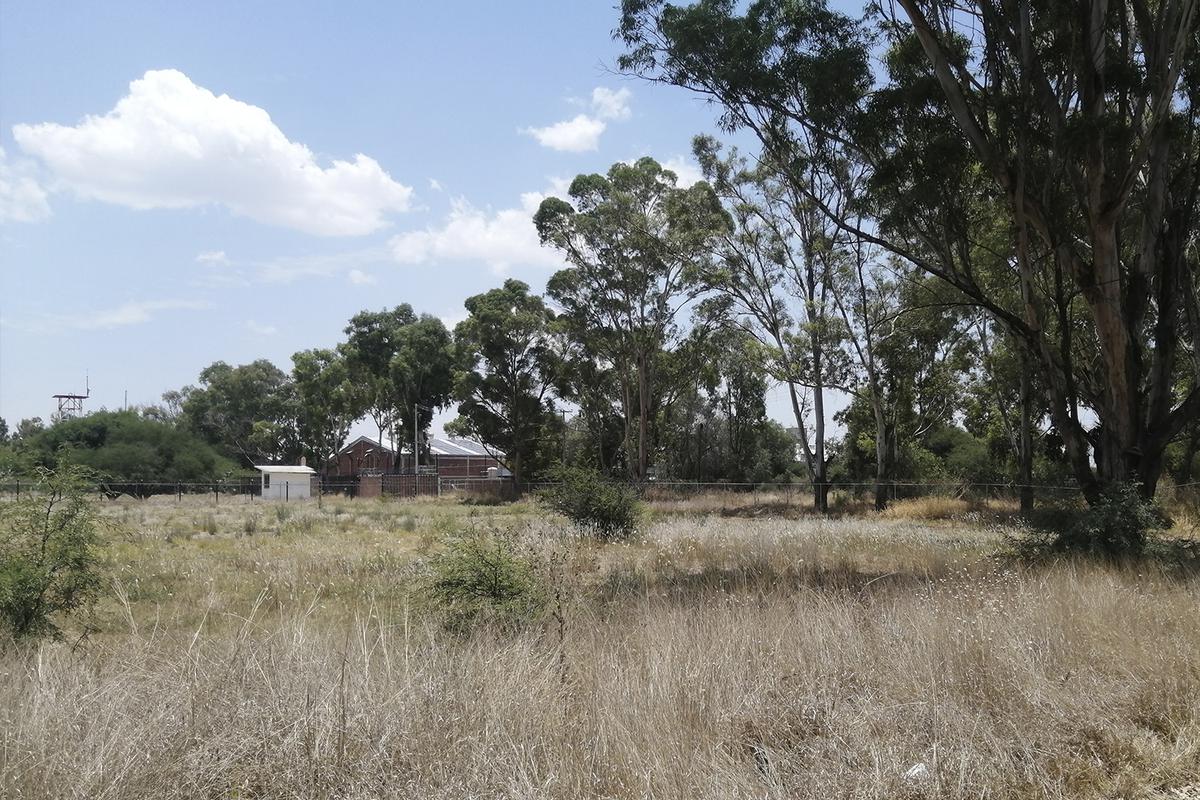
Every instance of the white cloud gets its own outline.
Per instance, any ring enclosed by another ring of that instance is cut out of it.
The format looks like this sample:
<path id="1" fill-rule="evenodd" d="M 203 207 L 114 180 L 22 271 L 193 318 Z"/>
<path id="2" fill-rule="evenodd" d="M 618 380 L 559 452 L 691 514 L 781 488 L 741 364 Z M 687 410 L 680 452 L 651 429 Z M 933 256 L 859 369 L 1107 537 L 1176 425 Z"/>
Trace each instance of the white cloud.
<path id="1" fill-rule="evenodd" d="M 199 253 L 196 257 L 196 262 L 204 264 L 210 264 L 227 265 L 231 262 L 223 250 L 216 250 L 214 251 L 207 251 Z"/>
<path id="2" fill-rule="evenodd" d="M 585 114 L 580 114 L 570 120 L 564 121 L 540 128 L 527 128 L 522 131 L 532 136 L 543 146 L 563 152 L 576 152 L 593 151 L 597 149 L 599 138 L 606 128 L 606 123 Z"/>
<path id="3" fill-rule="evenodd" d="M 351 284 L 358 285 L 370 285 L 376 282 L 375 277 L 359 269 L 352 269 L 346 274 Z"/>
<path id="4" fill-rule="evenodd" d="M 205 302 L 185 300 L 161 300 L 155 301 L 128 302 L 113 308 L 92 311 L 70 317 L 69 324 L 73 327 L 84 330 L 95 330 L 110 329 L 148 322 L 160 312 L 180 310 L 200 310 L 208 307 Z"/>
<path id="5" fill-rule="evenodd" d="M 246 321 L 246 327 L 253 333 L 260 336 L 273 336 L 277 334 L 278 330 L 275 326 L 260 324 L 253 320 Z"/>
<path id="6" fill-rule="evenodd" d="M 704 179 L 702 171 L 696 163 L 684 156 L 675 156 L 662 163 L 663 168 L 670 170 L 676 174 L 678 186 L 686 188 Z"/>
<path id="7" fill-rule="evenodd" d="M 629 102 L 632 95 L 628 88 L 614 90 L 604 87 L 595 87 L 590 98 L 591 113 L 580 113 L 571 119 L 558 122 L 545 127 L 530 127 L 518 131 L 532 136 L 543 146 L 563 152 L 577 152 L 594 151 L 598 149 L 599 139 L 608 126 L 605 120 L 626 120 L 632 115 Z M 584 101 L 580 99 L 571 99 L 572 105 L 584 105 Z"/>
<path id="8" fill-rule="evenodd" d="M 429 186 L 431 190 L 439 192 L 443 191 L 443 187 L 437 179 L 433 178 L 428 179 Z"/>
<path id="9" fill-rule="evenodd" d="M 12 134 L 25 151 L 42 159 L 61 184 L 85 197 L 139 209 L 223 205 L 235 214 L 319 235 L 363 235 L 387 226 L 389 214 L 408 210 L 413 189 L 394 181 L 374 159 L 358 153 L 352 161 L 336 160 L 324 168 L 305 145 L 289 140 L 263 109 L 195 85 L 184 73 L 174 70 L 150 71 L 130 84 L 129 92 L 107 115 L 86 117 L 75 127 L 51 123 L 15 125 Z"/>
<path id="10" fill-rule="evenodd" d="M 604 119 L 624 120 L 629 118 L 631 114 L 629 103 L 631 92 L 626 87 L 616 91 L 603 87 L 597 87 L 593 90 L 591 100 L 593 109 L 596 115 Z"/>
<path id="11" fill-rule="evenodd" d="M 51 213 L 47 198 L 47 193 L 32 174 L 29 163 L 9 163 L 4 149 L 0 146 L 0 222 L 8 221 L 17 222 L 35 222 L 47 218 Z"/>
<path id="12" fill-rule="evenodd" d="M 478 208 L 461 198 L 454 200 L 450 213 L 443 222 L 425 229 L 398 234 L 388 243 L 396 261 L 405 264 L 425 264 L 433 262 L 482 262 L 497 272 L 505 272 L 515 266 L 533 266 L 554 269 L 565 265 L 561 255 L 551 248 L 541 246 L 532 219 L 545 194 L 536 192 L 521 194 L 520 207 L 495 210 Z"/>

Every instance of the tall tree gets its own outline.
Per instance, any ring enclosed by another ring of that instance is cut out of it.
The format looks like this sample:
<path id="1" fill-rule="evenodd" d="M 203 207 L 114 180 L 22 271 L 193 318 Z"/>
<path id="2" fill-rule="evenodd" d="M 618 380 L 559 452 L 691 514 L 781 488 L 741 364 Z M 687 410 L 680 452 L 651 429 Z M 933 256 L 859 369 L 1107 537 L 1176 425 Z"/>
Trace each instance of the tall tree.
<path id="1" fill-rule="evenodd" d="M 395 406 L 397 413 L 395 423 L 405 442 L 415 441 L 417 459 L 421 460 L 420 452 L 426 449 L 424 435 L 432 421 L 433 414 L 451 402 L 454 378 L 452 343 L 450 334 L 441 320 L 433 315 L 423 314 L 417 319 L 401 327 L 397 332 L 396 351 L 390 362 L 389 371 Z"/>
<path id="2" fill-rule="evenodd" d="M 655 372 L 659 353 L 674 351 L 687 335 L 677 317 L 701 291 L 695 272 L 716 231 L 726 224 L 724 213 L 706 183 L 684 189 L 676 186 L 676 176 L 648 157 L 631 164 L 616 162 L 605 175 L 579 175 L 568 190 L 573 204 L 555 197 L 544 200 L 534 218 L 541 242 L 562 251 L 571 266 L 551 277 L 547 293 L 561 306 L 578 340 L 595 359 L 613 367 L 620 385 L 627 457 L 631 477 L 640 480 L 646 478 L 654 445 L 651 430 L 657 394 L 663 389 Z"/>
<path id="3" fill-rule="evenodd" d="M 1200 314 L 1190 245 L 1199 230 L 1200 162 L 1195 98 L 1200 97 L 1196 0 L 1166 0 L 1158 5 L 1090 0 L 1081 6 L 1040 0 L 952 3 L 947 0 L 897 0 L 898 13 L 878 28 L 889 46 L 882 85 L 874 85 L 867 31 L 820 0 L 786 4 L 757 0 L 744 9 L 729 0 L 678 6 L 655 0 L 625 0 L 619 33 L 630 48 L 621 64 L 649 78 L 694 89 L 719 101 L 727 127 L 753 130 L 768 152 L 785 163 L 832 154 L 828 164 L 852 163 L 868 175 L 878 217 L 854 232 L 947 282 L 1004 326 L 1026 351 L 1047 391 L 1051 416 L 1084 494 L 1095 502 L 1111 484 L 1136 480 L 1151 495 L 1162 471 L 1165 448 L 1200 412 L 1200 358 L 1195 355 Z M 999 217 L 1011 232 L 1014 258 L 992 259 L 992 276 L 976 261 L 981 214 Z"/>
<path id="4" fill-rule="evenodd" d="M 182 405 L 182 413 L 187 427 L 199 434 L 230 457 L 240 460 L 243 465 L 293 459 L 299 455 L 294 433 L 295 407 L 293 389 L 289 376 L 264 358 L 235 367 L 221 361 L 215 362 L 200 372 L 199 387 L 191 389 Z"/>
<path id="5" fill-rule="evenodd" d="M 324 473 L 343 445 L 362 405 L 358 388 L 351 379 L 345 356 L 341 352 L 331 349 L 313 349 L 295 353 L 292 357 L 293 363 L 292 377 L 297 399 L 296 430 L 300 445 L 320 472 Z"/>
<path id="6" fill-rule="evenodd" d="M 706 177 L 725 206 L 734 224 L 724 231 L 711 269 L 703 271 L 704 282 L 726 300 L 725 308 L 739 326 L 754 335 L 763 346 L 772 375 L 787 387 L 801 447 L 813 486 L 815 509 L 827 512 L 829 458 L 826 451 L 826 389 L 842 382 L 841 323 L 834 309 L 833 278 L 836 261 L 834 230 L 817 208 L 780 178 L 779 166 L 764 158 L 753 165 L 735 149 L 722 158 L 721 145 L 709 136 L 695 138 L 693 149 Z"/>
<path id="7" fill-rule="evenodd" d="M 554 316 L 539 296 L 529 294 L 528 284 L 509 278 L 502 287 L 468 298 L 464 304 L 469 316 L 455 327 L 454 338 L 459 372 L 454 389 L 463 432 L 500 452 L 518 488 L 527 476 L 547 466 L 547 456 L 559 449 L 547 440 L 557 431 L 558 418 L 550 397 L 551 388 L 560 371 L 561 358 L 553 346 L 550 327 Z"/>
<path id="8" fill-rule="evenodd" d="M 363 311 L 353 316 L 344 331 L 348 338 L 342 347 L 351 380 L 358 388 L 359 405 L 356 416 L 369 416 L 376 426 L 381 447 L 386 433 L 390 444 L 395 448 L 395 428 L 405 410 L 398 405 L 392 373 L 392 362 L 400 347 L 400 330 L 418 320 L 410 305 L 402 304 L 392 309 L 385 309 L 379 312 Z"/>

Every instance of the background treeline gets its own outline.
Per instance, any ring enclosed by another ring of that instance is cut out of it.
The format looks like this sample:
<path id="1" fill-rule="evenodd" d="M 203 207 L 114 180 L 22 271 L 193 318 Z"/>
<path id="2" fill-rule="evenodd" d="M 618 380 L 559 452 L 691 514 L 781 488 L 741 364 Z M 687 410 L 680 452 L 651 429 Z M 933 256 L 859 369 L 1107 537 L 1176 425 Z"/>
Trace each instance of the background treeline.
<path id="1" fill-rule="evenodd" d="M 686 188 L 651 159 L 615 164 L 606 175 L 579 175 L 566 199 L 549 198 L 534 219 L 543 242 L 562 251 L 570 266 L 551 277 L 544 298 L 516 279 L 465 301 L 467 317 L 451 331 L 437 318 L 406 306 L 355 314 L 336 347 L 297 352 L 288 373 L 264 359 L 235 367 L 219 361 L 202 370 L 196 384 L 165 393 L 161 404 L 127 411 L 102 411 L 48 426 L 25 419 L 12 432 L 1 422 L 4 461 L 11 467 L 52 464 L 65 447 L 81 463 L 129 481 L 202 481 L 233 474 L 256 463 L 295 462 L 303 455 L 319 471 L 343 446 L 355 421 L 369 419 L 382 442 L 409 447 L 415 433 L 422 446 L 435 409 L 458 406 L 448 432 L 478 439 L 499 451 L 520 482 L 542 480 L 562 462 L 632 479 L 810 483 L 816 505 L 823 508 L 830 484 L 880 485 L 879 503 L 906 492 L 903 483 L 1064 485 L 1074 479 L 1042 389 L 1012 336 L 952 288 L 858 239 L 841 236 L 806 202 L 790 193 L 776 168 L 698 136 L 694 148 L 707 180 Z M 1177 481 L 1192 480 L 1200 431 L 1194 423 L 1166 451 L 1166 463 Z M 766 415 L 767 392 L 781 384 L 793 418 L 790 431 Z M 825 425 L 832 398 L 839 398 L 837 437 Z"/>
<path id="2" fill-rule="evenodd" d="M 538 480 L 563 461 L 632 480 L 807 481 L 820 510 L 835 483 L 870 483 L 880 507 L 906 483 L 1004 484 L 1020 489 L 1022 508 L 1032 505 L 1034 485 L 1074 485 L 1094 507 L 1132 491 L 1151 498 L 1164 478 L 1193 482 L 1200 439 L 1200 298 L 1195 279 L 1200 222 L 1200 131 L 1191 101 L 1200 95 L 1194 12 L 1169 3 L 1153 14 L 1110 9 L 1091 19 L 1049 2 L 988 6 L 964 29 L 957 6 L 906 2 L 854 18 L 821 3 L 625 1 L 616 35 L 627 48 L 619 67 L 630 75 L 702 94 L 719 109 L 721 127 L 758 144 L 748 155 L 706 135 L 692 143 L 704 180 L 685 186 L 649 157 L 574 179 L 565 198 L 546 198 L 532 220 L 543 244 L 560 252 L 568 267 L 551 276 L 541 297 L 516 280 L 466 300 L 467 318 L 452 330 L 407 305 L 354 316 L 336 347 L 298 352 L 288 373 L 263 360 L 236 367 L 218 361 L 157 407 L 60 424 L 45 430 L 29 419 L 6 435 L 5 460 L 47 462 L 66 446 L 121 474 L 199 475 L 304 455 L 318 468 L 338 451 L 356 420 L 368 418 L 386 442 L 421 441 L 435 410 L 457 405 L 459 416 L 447 429 L 497 448 L 519 481 Z M 786 392 L 790 432 L 766 417 L 766 392 L 777 384 Z"/>

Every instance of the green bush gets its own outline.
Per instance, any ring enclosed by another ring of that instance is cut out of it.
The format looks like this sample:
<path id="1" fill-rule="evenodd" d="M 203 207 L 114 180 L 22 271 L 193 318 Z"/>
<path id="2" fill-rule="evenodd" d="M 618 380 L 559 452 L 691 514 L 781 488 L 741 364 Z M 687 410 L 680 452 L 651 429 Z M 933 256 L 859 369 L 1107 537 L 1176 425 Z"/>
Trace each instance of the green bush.
<path id="1" fill-rule="evenodd" d="M 95 476 L 85 468 L 61 463 L 57 470 L 38 469 L 36 482 L 29 494 L 0 506 L 0 624 L 14 640 L 61 635 L 55 620 L 90 608 L 98 595 L 100 583 L 99 564 L 102 546 L 97 515 L 85 492 Z"/>
<path id="2" fill-rule="evenodd" d="M 542 503 L 567 517 L 574 523 L 607 539 L 627 537 L 635 531 L 641 515 L 641 505 L 632 486 L 612 481 L 595 471 L 576 467 L 558 469 L 553 475 L 556 484 L 541 492 Z"/>
<path id="3" fill-rule="evenodd" d="M 1142 496 L 1136 484 L 1121 484 L 1107 488 L 1097 502 L 1082 508 L 1050 506 L 1039 510 L 1032 519 L 1036 527 L 1014 543 L 1021 554 L 1031 556 L 1062 554 L 1074 554 L 1118 560 L 1141 557 L 1145 552 L 1151 532 L 1169 527 L 1169 521 L 1155 504 Z"/>
<path id="4" fill-rule="evenodd" d="M 430 573 L 423 587 L 423 593 L 430 606 L 441 615 L 448 629 L 461 631 L 482 623 L 494 624 L 509 629 L 518 628 L 537 618 L 544 607 L 545 597 L 530 559 L 522 556 L 511 540 L 496 534 L 472 532 L 451 536 L 447 541 L 445 550 L 430 561 Z"/>

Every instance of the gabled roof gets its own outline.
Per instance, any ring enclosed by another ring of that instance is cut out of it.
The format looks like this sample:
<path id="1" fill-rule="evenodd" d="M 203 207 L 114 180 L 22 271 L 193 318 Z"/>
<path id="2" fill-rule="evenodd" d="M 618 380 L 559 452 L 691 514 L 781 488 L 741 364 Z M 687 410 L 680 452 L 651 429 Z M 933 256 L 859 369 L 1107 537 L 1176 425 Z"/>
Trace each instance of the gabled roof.
<path id="1" fill-rule="evenodd" d="M 338 453 L 344 453 L 360 443 L 364 442 L 378 449 L 388 453 L 393 453 L 393 450 L 385 445 L 381 445 L 377 440 L 365 435 L 362 435 L 345 445 Z"/>
<path id="2" fill-rule="evenodd" d="M 274 474 L 315 474 L 314 470 L 308 466 L 292 465 L 256 465 L 253 467 L 263 473 Z"/>

